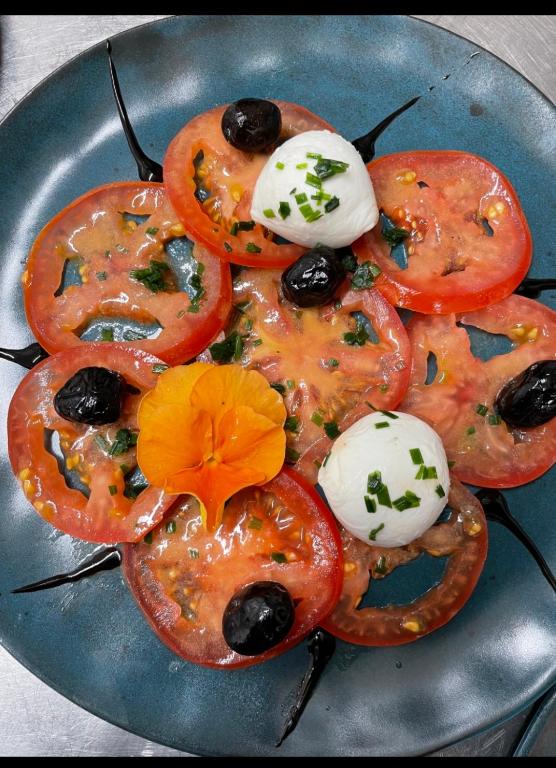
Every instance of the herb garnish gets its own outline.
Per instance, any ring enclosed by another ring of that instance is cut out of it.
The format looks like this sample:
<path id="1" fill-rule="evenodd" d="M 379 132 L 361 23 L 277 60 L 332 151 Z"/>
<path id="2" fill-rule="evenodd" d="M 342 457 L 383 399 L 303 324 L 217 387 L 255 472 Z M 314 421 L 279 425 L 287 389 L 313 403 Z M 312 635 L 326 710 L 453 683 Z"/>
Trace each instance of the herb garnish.
<path id="1" fill-rule="evenodd" d="M 101 329 L 101 341 L 108 342 L 113 342 L 114 340 L 114 333 L 112 328 L 109 327 L 105 327 Z"/>
<path id="2" fill-rule="evenodd" d="M 356 324 L 356 328 L 354 332 L 348 332 L 343 334 L 343 338 L 344 342 L 351 346 L 364 346 L 366 342 L 370 339 L 370 337 L 365 328 L 363 324 L 358 320 Z"/>
<path id="3" fill-rule="evenodd" d="M 263 525 L 263 520 L 254 516 L 250 518 L 248 525 L 249 530 L 250 529 L 257 530 L 261 530 Z"/>
<path id="4" fill-rule="evenodd" d="M 282 201 L 279 204 L 278 212 L 282 219 L 285 220 L 291 213 L 291 208 L 288 202 Z"/>
<path id="5" fill-rule="evenodd" d="M 419 448 L 414 448 L 409 450 L 409 451 L 413 464 L 420 465 L 425 464 L 423 459 L 422 454 Z"/>
<path id="6" fill-rule="evenodd" d="M 446 495 L 444 490 L 441 484 L 438 484 L 435 489 L 435 491 L 440 498 L 442 498 Z"/>
<path id="7" fill-rule="evenodd" d="M 260 253 L 262 249 L 254 243 L 252 242 L 248 242 L 246 246 L 246 251 L 250 253 Z"/>
<path id="8" fill-rule="evenodd" d="M 382 555 L 381 555 L 375 567 L 374 572 L 383 575 L 387 573 L 387 571 L 386 558 Z"/>
<path id="9" fill-rule="evenodd" d="M 376 423 L 375 424 L 375 429 L 378 429 L 389 428 L 390 426 L 389 422 L 378 422 Z"/>
<path id="10" fill-rule="evenodd" d="M 391 248 L 392 248 L 401 243 L 405 239 L 410 236 L 410 232 L 404 228 L 396 227 L 387 227 L 383 226 L 381 234 Z"/>
<path id="11" fill-rule="evenodd" d="M 478 414 L 485 417 L 488 412 L 488 406 L 487 406 L 483 404 L 477 404 L 476 409 L 475 409 Z"/>
<path id="12" fill-rule="evenodd" d="M 130 271 L 130 277 L 142 283 L 153 293 L 161 292 L 167 290 L 165 283 L 165 276 L 169 269 L 169 265 L 165 262 L 157 260 L 151 259 L 149 268 L 135 269 Z"/>
<path id="13" fill-rule="evenodd" d="M 116 437 L 109 450 L 109 455 L 114 456 L 119 456 L 128 451 L 136 445 L 138 434 L 126 428 L 117 430 Z"/>
<path id="14" fill-rule="evenodd" d="M 272 552 L 271 555 L 271 559 L 275 562 L 280 564 L 284 564 L 287 563 L 287 558 L 285 554 L 281 552 Z"/>
<path id="15" fill-rule="evenodd" d="M 168 521 L 165 527 L 166 531 L 167 532 L 171 534 L 175 533 L 177 528 L 176 523 L 174 520 L 169 520 L 171 521 Z"/>
<path id="16" fill-rule="evenodd" d="M 285 421 L 284 425 L 284 429 L 291 432 L 297 432 L 299 427 L 299 421 L 298 417 L 294 416 L 289 416 Z"/>
<path id="17" fill-rule="evenodd" d="M 365 495 L 364 498 L 365 503 L 366 507 L 368 513 L 375 513 L 376 511 L 376 501 L 369 496 L 370 495 Z"/>
<path id="18" fill-rule="evenodd" d="M 326 434 L 330 439 L 334 439 L 339 436 L 340 432 L 336 421 L 324 422 L 324 430 Z"/>
<path id="19" fill-rule="evenodd" d="M 209 351 L 214 362 L 226 363 L 233 361 L 231 359 L 238 360 L 242 357 L 244 343 L 243 338 L 237 331 L 234 331 L 221 342 L 216 342 L 209 346 Z"/>
<path id="20" fill-rule="evenodd" d="M 384 529 L 385 525 L 382 523 L 376 528 L 371 530 L 369 534 L 369 540 L 374 541 L 376 540 L 376 537 L 379 532 Z"/>

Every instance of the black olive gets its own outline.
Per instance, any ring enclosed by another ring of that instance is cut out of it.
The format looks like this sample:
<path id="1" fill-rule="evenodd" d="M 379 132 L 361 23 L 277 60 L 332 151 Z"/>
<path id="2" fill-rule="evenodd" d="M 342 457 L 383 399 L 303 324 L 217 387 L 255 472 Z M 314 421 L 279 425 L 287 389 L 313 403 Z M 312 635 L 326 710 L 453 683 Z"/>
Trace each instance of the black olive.
<path id="1" fill-rule="evenodd" d="M 68 420 L 91 425 L 100 425 L 112 423 L 118 420 L 121 410 L 122 402 L 127 390 L 125 379 L 117 372 L 101 367 L 86 367 L 77 371 L 54 396 L 54 408 L 59 415 Z"/>
<path id="2" fill-rule="evenodd" d="M 259 655 L 281 642 L 287 635 L 293 624 L 295 609 L 291 596 L 287 589 L 279 583 L 271 581 L 261 581 L 247 585 L 234 594 L 224 611 L 222 627 L 224 639 L 230 648 L 240 654 L 250 656 Z"/>
<path id="3" fill-rule="evenodd" d="M 231 104 L 225 111 L 223 115 L 221 125 L 224 136 L 229 143 L 236 148 L 246 152 L 260 152 L 274 145 L 279 137 L 281 129 L 281 114 L 279 108 L 273 103 L 267 100 L 254 98 L 244 98 Z"/>
<path id="4" fill-rule="evenodd" d="M 283 292 L 287 299 L 301 307 L 310 307 L 323 305 L 330 302 L 345 277 L 345 269 L 340 258 L 332 248 L 322 245 L 318 245 L 308 251 L 282 273 L 281 283 Z"/>
<path id="5" fill-rule="evenodd" d="M 556 415 L 556 359 L 535 362 L 517 376 L 506 383 L 497 396 L 493 408 L 510 427 L 521 428 L 536 427 L 546 423 Z"/>

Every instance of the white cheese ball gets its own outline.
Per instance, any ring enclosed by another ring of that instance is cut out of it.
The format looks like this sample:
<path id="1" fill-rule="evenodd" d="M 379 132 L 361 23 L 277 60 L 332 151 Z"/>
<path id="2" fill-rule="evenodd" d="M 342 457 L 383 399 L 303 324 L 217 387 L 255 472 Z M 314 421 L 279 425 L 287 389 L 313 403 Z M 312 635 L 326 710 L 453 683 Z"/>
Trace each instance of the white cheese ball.
<path id="1" fill-rule="evenodd" d="M 327 461 L 320 469 L 318 479 L 333 512 L 342 525 L 356 537 L 370 545 L 393 547 L 406 545 L 423 534 L 437 519 L 446 505 L 450 485 L 448 464 L 442 441 L 436 432 L 422 420 L 406 413 L 394 412 L 395 420 L 379 411 L 366 416 L 354 424 L 336 439 Z M 419 505 L 399 511 L 393 503 L 391 508 L 378 501 L 377 495 L 368 491 L 369 473 L 380 472 L 382 481 L 387 488 L 391 502 L 401 499 L 409 491 L 419 498 Z M 436 478 L 416 480 L 416 475 L 426 472 L 432 474 L 431 467 L 436 469 Z M 410 449 L 419 449 L 424 463 L 415 464 Z M 369 512 L 365 500 L 366 495 L 376 506 L 376 512 Z M 376 427 L 386 423 L 388 427 Z"/>
<path id="2" fill-rule="evenodd" d="M 363 160 L 352 144 L 339 135 L 326 130 L 304 132 L 288 140 L 274 151 L 259 175 L 254 189 L 251 212 L 252 219 L 279 235 L 298 245 L 312 247 L 319 243 L 335 248 L 347 246 L 376 225 L 379 215 L 373 188 Z M 306 182 L 307 173 L 315 175 L 314 166 L 319 160 L 307 157 L 307 153 L 320 155 L 327 159 L 340 161 L 349 164 L 345 171 L 322 180 L 322 192 L 339 200 L 339 206 L 327 213 L 325 209 L 326 200 L 319 205 L 311 196 L 317 194 L 319 190 Z M 321 212 L 323 216 L 313 221 L 308 221 L 301 211 L 295 196 L 305 193 L 307 197 L 307 202 L 313 210 Z M 280 202 L 288 203 L 291 212 L 284 220 L 279 212 Z M 268 211 L 273 211 L 274 217 L 268 216 Z M 302 169 L 295 166 L 307 164 Z"/>

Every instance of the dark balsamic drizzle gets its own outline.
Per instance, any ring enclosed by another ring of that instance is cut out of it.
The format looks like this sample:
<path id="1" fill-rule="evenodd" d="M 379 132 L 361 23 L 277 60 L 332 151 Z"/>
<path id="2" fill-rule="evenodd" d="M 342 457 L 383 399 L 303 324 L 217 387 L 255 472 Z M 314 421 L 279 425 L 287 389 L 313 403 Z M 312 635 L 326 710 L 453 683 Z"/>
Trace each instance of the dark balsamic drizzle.
<path id="1" fill-rule="evenodd" d="M 14 349 L 0 348 L 0 358 L 13 362 L 28 369 L 33 368 L 36 364 L 45 359 L 50 355 L 37 343 L 35 342 L 22 349 Z"/>
<path id="2" fill-rule="evenodd" d="M 418 95 L 394 111 L 366 134 L 351 141 L 353 145 L 359 153 L 365 163 L 371 162 L 375 155 L 375 143 L 380 136 L 393 121 L 420 100 L 421 95 Z M 480 51 L 476 51 L 468 57 L 464 63 L 456 70 L 452 72 L 445 74 L 440 78 L 442 82 L 447 81 L 455 71 L 460 71 L 474 58 L 480 54 Z M 436 84 L 428 87 L 428 92 L 430 93 L 436 88 Z"/>
<path id="3" fill-rule="evenodd" d="M 121 92 L 116 70 L 112 59 L 111 52 L 112 49 L 110 40 L 106 40 L 106 46 L 113 92 L 122 126 L 130 150 L 137 164 L 139 178 L 143 181 L 152 182 L 163 182 L 163 170 L 161 165 L 147 156 L 141 148 L 136 137 L 130 122 Z"/>
<path id="4" fill-rule="evenodd" d="M 556 278 L 527 278 L 516 288 L 515 293 L 519 295 L 533 299 L 537 299 L 543 291 L 556 289 Z"/>
<path id="5" fill-rule="evenodd" d="M 296 727 L 303 712 L 320 677 L 336 648 L 336 641 L 333 636 L 321 628 L 317 628 L 308 636 L 308 650 L 311 657 L 308 669 L 302 681 L 296 702 L 290 710 L 289 716 L 282 733 L 275 747 L 280 746 Z"/>
<path id="6" fill-rule="evenodd" d="M 370 131 L 366 134 L 360 137 L 355 139 L 351 142 L 366 164 L 375 157 L 375 144 L 377 140 L 386 128 L 399 116 L 418 102 L 421 96 L 417 96 L 407 102 L 389 115 Z"/>
<path id="7" fill-rule="evenodd" d="M 493 489 L 481 488 L 475 495 L 482 505 L 487 519 L 488 520 L 499 523 L 506 527 L 528 550 L 535 560 L 541 571 L 554 591 L 556 591 L 556 579 L 546 561 L 533 541 L 510 512 L 506 499 L 500 491 Z"/>
<path id="8" fill-rule="evenodd" d="M 120 565 L 122 561 L 122 556 L 120 551 L 117 547 L 113 546 L 107 548 L 103 548 L 95 553 L 75 569 L 64 574 L 59 574 L 30 584 L 16 589 L 12 590 L 13 594 L 38 591 L 53 588 L 67 583 L 71 583 L 90 576 L 102 571 L 114 569 Z"/>

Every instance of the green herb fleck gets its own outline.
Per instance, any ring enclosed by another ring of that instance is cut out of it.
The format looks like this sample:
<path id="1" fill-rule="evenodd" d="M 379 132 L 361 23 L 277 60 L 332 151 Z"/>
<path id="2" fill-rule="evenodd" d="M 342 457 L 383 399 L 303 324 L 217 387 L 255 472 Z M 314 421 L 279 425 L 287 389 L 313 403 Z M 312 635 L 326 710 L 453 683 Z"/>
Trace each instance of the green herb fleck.
<path id="1" fill-rule="evenodd" d="M 376 494 L 382 486 L 381 472 L 377 470 L 371 473 L 369 473 L 367 483 L 367 489 L 368 493 L 372 494 Z"/>
<path id="2" fill-rule="evenodd" d="M 329 201 L 325 203 L 324 208 L 326 213 L 329 213 L 338 208 L 340 204 L 340 201 L 338 197 L 334 196 L 329 200 Z"/>
<path id="3" fill-rule="evenodd" d="M 238 221 L 237 226 L 239 231 L 250 231 L 254 229 L 255 225 L 255 221 L 253 220 L 247 220 L 245 221 Z"/>
<path id="4" fill-rule="evenodd" d="M 369 288 L 373 285 L 374 279 L 371 269 L 371 262 L 368 261 L 358 265 L 353 275 L 351 283 L 351 287 L 356 290 L 361 290 Z"/>
<path id="5" fill-rule="evenodd" d="M 366 507 L 368 513 L 375 513 L 376 511 L 376 501 L 369 496 L 370 495 L 365 495 L 364 498 L 365 503 Z"/>
<path id="6" fill-rule="evenodd" d="M 390 497 L 388 488 L 386 485 L 382 485 L 376 493 L 378 502 L 382 505 L 387 507 L 392 508 L 392 503 Z"/>
<path id="7" fill-rule="evenodd" d="M 379 574 L 382 575 L 386 574 L 388 569 L 387 570 L 386 560 L 385 556 L 381 555 L 375 567 L 374 571 Z"/>
<path id="8" fill-rule="evenodd" d="M 153 532 L 151 531 L 145 535 L 143 539 L 144 543 L 148 544 L 149 546 L 152 542 L 153 538 Z"/>
<path id="9" fill-rule="evenodd" d="M 318 459 L 314 459 L 313 462 L 317 469 L 320 469 L 322 465 L 322 464 Z"/>
<path id="10" fill-rule="evenodd" d="M 387 227 L 383 226 L 382 231 L 382 235 L 390 247 L 392 248 L 399 244 L 405 239 L 410 236 L 410 232 L 404 228 L 394 227 Z"/>
<path id="11" fill-rule="evenodd" d="M 441 484 L 438 484 L 435 489 L 435 491 L 440 498 L 442 498 L 446 495 L 444 490 Z"/>
<path id="12" fill-rule="evenodd" d="M 319 160 L 322 156 L 321 154 L 315 153 L 311 153 L 309 152 L 305 154 L 308 159 L 315 159 Z"/>
<path id="13" fill-rule="evenodd" d="M 103 272 L 97 272 L 96 274 L 96 278 L 100 281 L 105 281 L 107 278 L 107 272 L 105 271 L 101 271 Z"/>
<path id="14" fill-rule="evenodd" d="M 320 158 L 314 168 L 315 173 L 319 179 L 326 179 L 338 174 L 345 173 L 350 164 L 342 161 L 324 158 Z"/>
<path id="15" fill-rule="evenodd" d="M 156 235 L 159 230 L 159 228 L 155 227 L 149 227 L 145 230 L 148 235 Z"/>
<path id="16" fill-rule="evenodd" d="M 306 162 L 302 162 L 304 163 L 299 163 L 295 165 L 296 169 L 303 170 L 307 168 L 308 167 L 308 163 Z"/>
<path id="17" fill-rule="evenodd" d="M 137 269 L 131 270 L 129 274 L 134 279 L 140 282 L 153 293 L 161 292 L 166 290 L 165 280 L 165 276 L 169 269 L 169 265 L 165 262 L 151 259 L 149 268 Z"/>
<path id="18" fill-rule="evenodd" d="M 284 553 L 280 552 L 272 552 L 271 555 L 271 559 L 275 562 L 281 564 L 283 564 L 287 563 L 287 558 Z"/>
<path id="19" fill-rule="evenodd" d="M 329 358 L 326 364 L 326 365 L 331 368 L 335 368 L 339 366 L 340 364 L 338 360 L 334 358 Z"/>
<path id="20" fill-rule="evenodd" d="M 176 532 L 177 528 L 176 522 L 173 520 L 169 520 L 171 521 L 168 521 L 165 527 L 166 528 L 166 532 L 172 534 Z"/>
<path id="21" fill-rule="evenodd" d="M 409 451 L 413 464 L 420 465 L 425 464 L 423 459 L 422 454 L 419 448 L 414 448 L 409 450 Z"/>
<path id="22" fill-rule="evenodd" d="M 248 528 L 250 529 L 257 530 L 261 530 L 263 525 L 263 520 L 257 517 L 253 516 L 254 517 L 251 517 L 248 524 Z"/>
<path id="23" fill-rule="evenodd" d="M 252 242 L 248 242 L 246 246 L 246 252 L 253 253 L 260 253 L 262 249 L 254 243 Z"/>
<path id="24" fill-rule="evenodd" d="M 478 414 L 484 417 L 488 412 L 488 406 L 487 406 L 483 404 L 478 404 L 475 409 Z"/>
<path id="25" fill-rule="evenodd" d="M 466 433 L 468 435 L 473 435 L 476 431 L 475 427 L 473 426 L 471 426 L 467 428 Z"/>
<path id="26" fill-rule="evenodd" d="M 276 162 L 275 166 L 278 170 L 282 170 L 285 168 L 285 164 L 283 162 L 279 161 L 277 162 Z"/>
<path id="27" fill-rule="evenodd" d="M 101 341 L 106 342 L 113 342 L 114 340 L 114 333 L 112 328 L 110 327 L 103 327 L 101 330 Z"/>
<path id="28" fill-rule="evenodd" d="M 109 455 L 114 456 L 119 456 L 128 451 L 136 445 L 138 435 L 127 428 L 117 430 L 116 437 L 109 450 Z"/>
<path id="29" fill-rule="evenodd" d="M 421 464 L 415 476 L 415 479 L 422 480 L 426 479 L 427 469 L 425 465 Z"/>
<path id="30" fill-rule="evenodd" d="M 263 215 L 267 218 L 275 218 L 275 214 L 273 210 L 269 208 L 263 210 Z"/>
<path id="31" fill-rule="evenodd" d="M 350 253 L 342 257 L 342 264 L 345 270 L 353 273 L 357 268 L 357 259 L 353 253 Z"/>
<path id="32" fill-rule="evenodd" d="M 295 381 L 290 379 L 289 378 L 286 382 L 286 385 L 288 389 L 293 390 L 295 387 Z"/>
<path id="33" fill-rule="evenodd" d="M 234 330 L 230 335 L 225 338 L 222 342 L 216 342 L 209 346 L 209 351 L 213 360 L 220 363 L 228 363 L 233 360 L 238 360 L 242 357 L 244 343 L 243 337 Z"/>
<path id="34" fill-rule="evenodd" d="M 291 432 L 295 432 L 298 431 L 299 425 L 299 421 L 298 417 L 294 416 L 289 416 L 285 421 L 284 425 L 284 429 Z"/>
<path id="35" fill-rule="evenodd" d="M 278 210 L 280 217 L 284 220 L 291 215 L 291 208 L 288 202 L 282 201 L 279 204 L 279 206 Z"/>
<path id="36" fill-rule="evenodd" d="M 390 426 L 389 422 L 378 422 L 376 423 L 375 424 L 375 429 L 378 429 L 389 428 Z"/>
<path id="37" fill-rule="evenodd" d="M 388 391 L 389 387 L 389 385 L 387 384 L 382 384 L 378 386 L 379 391 L 382 393 L 386 393 Z"/>
<path id="38" fill-rule="evenodd" d="M 233 250 L 232 246 L 227 242 L 225 240 L 224 245 L 224 249 L 229 253 L 231 253 Z"/>
<path id="39" fill-rule="evenodd" d="M 496 414 L 490 414 L 488 418 L 488 423 L 491 425 L 500 425 L 502 420 L 500 416 Z"/>
<path id="40" fill-rule="evenodd" d="M 274 382 L 270 384 L 271 388 L 272 388 L 278 392 L 283 396 L 285 395 L 286 391 L 286 389 L 284 385 L 278 382 Z"/>
<path id="41" fill-rule="evenodd" d="M 340 435 L 340 431 L 336 422 L 332 421 L 330 422 L 325 422 L 323 426 L 324 426 L 324 430 L 326 434 L 330 439 L 334 439 Z"/>
<path id="42" fill-rule="evenodd" d="M 321 414 L 317 411 L 316 411 L 312 414 L 311 419 L 311 421 L 319 427 L 323 426 L 323 418 Z"/>
<path id="43" fill-rule="evenodd" d="M 229 231 L 232 236 L 237 236 L 237 233 L 239 229 L 239 222 L 234 222 L 231 227 Z"/>
<path id="44" fill-rule="evenodd" d="M 305 183 L 319 190 L 322 186 L 322 179 L 317 176 L 309 172 L 306 174 Z"/>
<path id="45" fill-rule="evenodd" d="M 451 469 L 455 466 L 456 462 L 452 460 L 453 461 L 448 461 L 448 468 Z"/>
<path id="46" fill-rule="evenodd" d="M 384 529 L 385 525 L 382 523 L 376 528 L 371 530 L 369 534 L 369 540 L 374 541 L 376 541 L 376 537 L 380 531 Z"/>
<path id="47" fill-rule="evenodd" d="M 117 486 L 115 485 L 109 485 L 108 488 L 110 495 L 113 496 L 117 494 Z"/>
<path id="48" fill-rule="evenodd" d="M 363 324 L 357 320 L 355 332 L 348 332 L 343 334 L 343 339 L 345 343 L 351 346 L 364 346 L 366 342 L 370 339 L 370 337 L 365 328 Z"/>
<path id="49" fill-rule="evenodd" d="M 438 479 L 437 472 L 437 470 L 435 466 L 430 466 L 425 468 L 425 477 L 422 479 Z"/>
<path id="50" fill-rule="evenodd" d="M 308 198 L 306 193 L 302 192 L 295 195 L 295 199 L 298 204 L 299 205 L 303 205 L 302 204 L 307 202 Z"/>
<path id="51" fill-rule="evenodd" d="M 260 346 L 263 342 L 263 340 L 259 338 L 254 340 L 253 341 L 252 343 L 254 348 Z"/>
<path id="52" fill-rule="evenodd" d="M 97 433 L 94 438 L 95 442 L 100 449 L 105 452 L 108 453 L 110 449 L 110 443 L 99 433 Z"/>
<path id="53" fill-rule="evenodd" d="M 287 445 L 285 455 L 286 459 L 289 463 L 293 463 L 297 462 L 300 457 L 300 453 L 296 450 Z"/>

